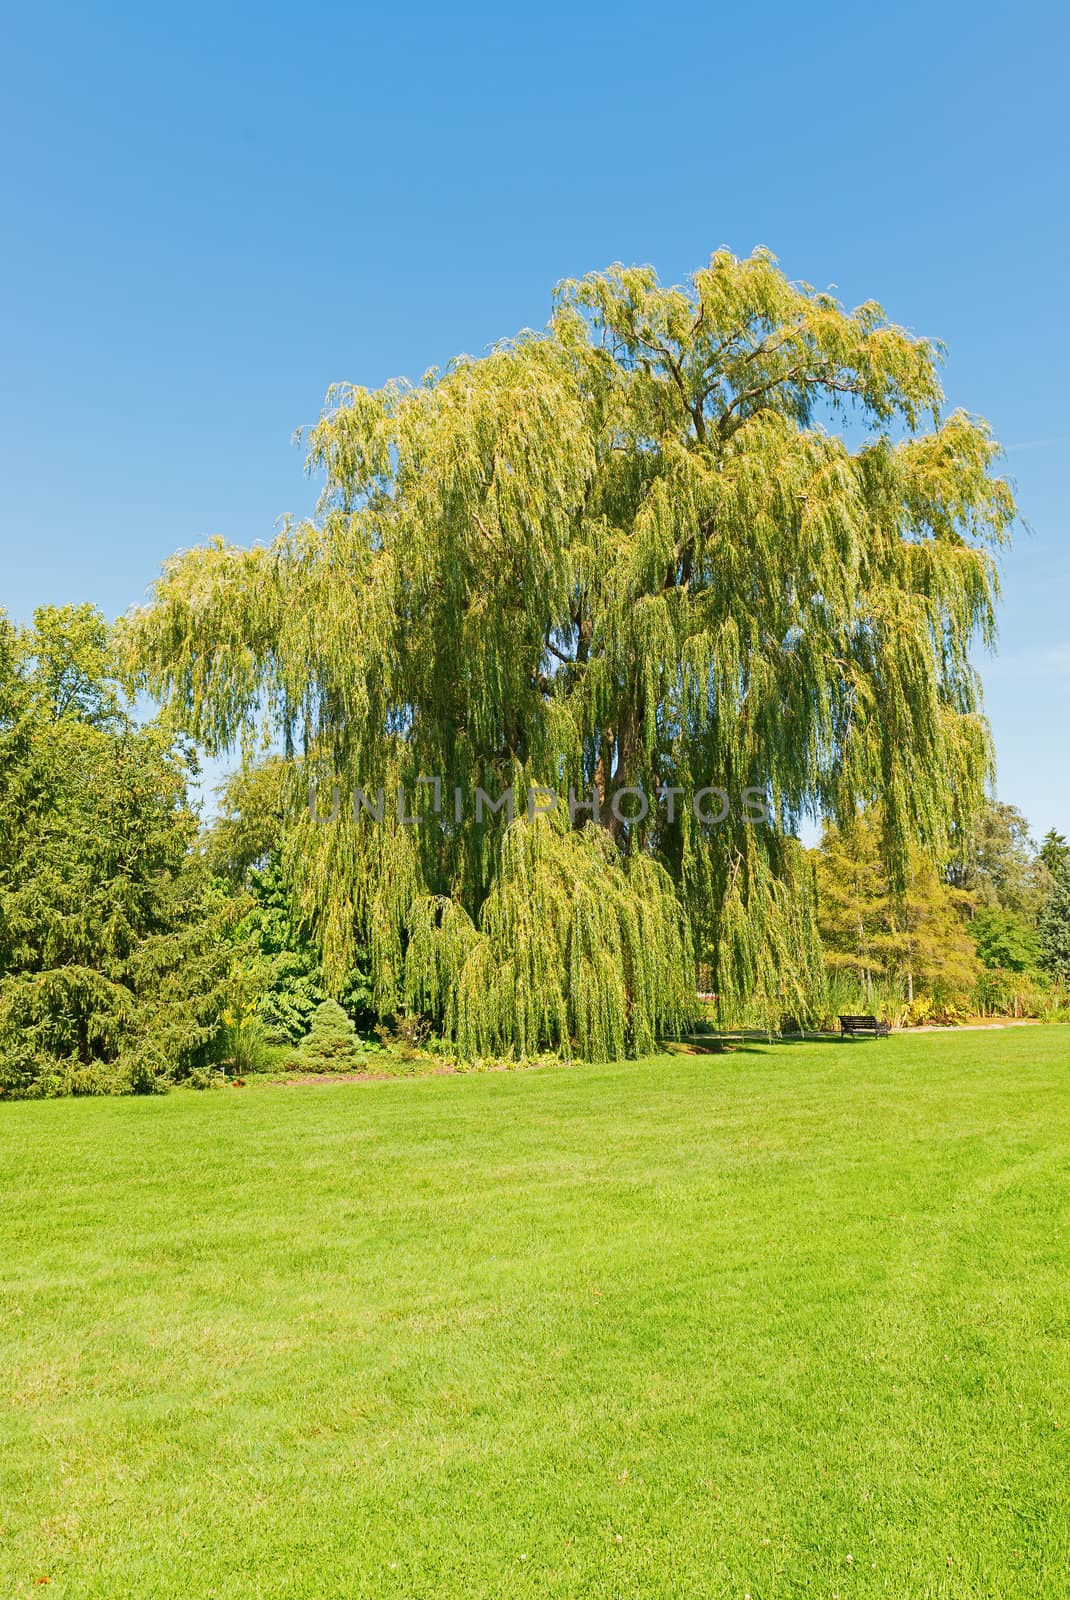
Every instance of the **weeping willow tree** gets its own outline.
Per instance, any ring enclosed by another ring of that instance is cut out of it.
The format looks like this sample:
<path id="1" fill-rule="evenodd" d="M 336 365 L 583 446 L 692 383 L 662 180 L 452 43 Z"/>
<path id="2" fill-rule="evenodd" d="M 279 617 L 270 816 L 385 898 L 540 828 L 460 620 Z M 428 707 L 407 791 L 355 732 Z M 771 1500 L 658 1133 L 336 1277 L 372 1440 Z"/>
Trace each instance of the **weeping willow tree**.
<path id="1" fill-rule="evenodd" d="M 308 439 L 308 467 L 325 481 L 316 516 L 252 550 L 215 543 L 170 560 L 148 606 L 128 619 L 127 644 L 134 669 L 187 732 L 216 752 L 265 737 L 280 751 L 290 816 L 284 846 L 301 911 L 321 942 L 326 973 L 340 977 L 357 942 L 371 951 L 380 1008 L 420 1007 L 468 1053 L 558 1049 L 613 1056 L 643 1049 L 689 1007 L 695 954 L 711 966 L 718 994 L 800 1005 L 817 968 L 810 879 L 794 835 L 805 814 L 844 822 L 879 800 L 885 857 L 900 872 L 914 847 L 940 854 L 977 811 L 991 759 L 970 646 L 994 636 L 995 553 L 1014 511 L 986 425 L 960 412 L 942 416 L 936 347 L 889 323 L 873 302 L 849 312 L 827 295 L 788 281 L 766 251 L 741 260 L 721 251 L 683 287 L 662 287 L 650 268 L 617 268 L 558 286 L 549 324 L 410 384 L 335 388 Z M 500 794 L 508 784 L 588 797 L 589 808 L 512 822 L 451 807 L 449 795 Z M 392 795 L 398 783 L 426 797 L 428 816 L 416 826 L 347 803 L 352 788 Z M 303 804 L 311 780 L 339 784 L 344 798 L 333 824 L 318 823 Z M 727 814 L 691 798 L 713 784 L 730 798 Z M 440 775 L 448 798 L 432 808 L 428 775 Z M 756 817 L 737 801 L 747 790 L 765 797 Z"/>

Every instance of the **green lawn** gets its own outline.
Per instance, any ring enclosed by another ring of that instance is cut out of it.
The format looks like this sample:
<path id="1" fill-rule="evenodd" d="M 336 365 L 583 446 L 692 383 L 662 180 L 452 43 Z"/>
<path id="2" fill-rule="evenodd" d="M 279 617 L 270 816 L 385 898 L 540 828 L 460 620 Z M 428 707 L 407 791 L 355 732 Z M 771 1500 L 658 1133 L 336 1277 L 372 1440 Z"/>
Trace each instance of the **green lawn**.
<path id="1" fill-rule="evenodd" d="M 1070 1595 L 1070 1028 L 784 1046 L 632 1064 L 318 1087 L 267 1086 L 158 1099 L 0 1104 L 0 1600 L 40 1593 L 73 1597 L 554 1597 L 992 1596 L 997 1600 Z"/>

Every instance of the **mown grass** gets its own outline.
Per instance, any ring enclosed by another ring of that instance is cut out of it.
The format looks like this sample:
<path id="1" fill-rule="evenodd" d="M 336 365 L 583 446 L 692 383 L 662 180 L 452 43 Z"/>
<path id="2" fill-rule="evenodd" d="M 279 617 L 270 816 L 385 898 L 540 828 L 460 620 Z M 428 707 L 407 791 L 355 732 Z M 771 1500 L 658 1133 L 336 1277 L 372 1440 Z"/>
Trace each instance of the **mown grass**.
<path id="1" fill-rule="evenodd" d="M 1070 1593 L 1070 1028 L 776 1047 L 636 1064 L 325 1086 L 270 1086 L 150 1099 L 1 1105 L 0 1596 L 141 1597 L 516 1597 L 1059 1596 Z"/>

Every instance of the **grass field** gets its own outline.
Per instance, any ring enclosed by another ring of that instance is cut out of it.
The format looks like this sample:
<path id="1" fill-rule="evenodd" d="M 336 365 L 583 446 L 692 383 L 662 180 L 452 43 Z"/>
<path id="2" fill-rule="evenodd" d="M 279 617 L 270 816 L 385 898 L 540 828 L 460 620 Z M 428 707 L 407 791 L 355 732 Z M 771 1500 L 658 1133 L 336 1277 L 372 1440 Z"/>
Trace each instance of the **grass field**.
<path id="1" fill-rule="evenodd" d="M 784 1597 L 1065 1596 L 1070 1583 L 1070 1027 L 869 1041 L 786 1046 L 634 1064 L 317 1087 L 270 1086 L 148 1099 L 0 1105 L 0 1597 L 212 1597 Z"/>

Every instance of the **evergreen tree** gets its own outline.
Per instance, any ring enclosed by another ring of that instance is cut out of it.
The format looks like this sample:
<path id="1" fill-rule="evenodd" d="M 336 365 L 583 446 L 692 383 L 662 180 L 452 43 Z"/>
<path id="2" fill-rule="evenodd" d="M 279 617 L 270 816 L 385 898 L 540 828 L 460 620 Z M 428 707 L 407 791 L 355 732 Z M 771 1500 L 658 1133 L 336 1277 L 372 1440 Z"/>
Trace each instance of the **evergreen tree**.
<path id="1" fill-rule="evenodd" d="M 281 841 L 284 832 L 280 785 L 285 779 L 284 764 L 271 760 L 234 775 L 223 788 L 221 810 L 203 839 L 204 857 L 212 869 L 248 907 L 233 930 L 236 962 L 268 1044 L 296 1043 L 307 1033 L 314 1009 L 329 997 L 317 945 L 296 914 L 294 888 L 284 863 Z M 373 1024 L 372 995 L 364 952 L 354 951 L 358 959 L 339 987 L 339 998 L 351 1016 Z"/>
<path id="2" fill-rule="evenodd" d="M 1070 844 L 1064 835 L 1053 828 L 1045 834 L 1040 850 L 1040 857 L 1054 881 L 1063 866 L 1070 862 Z"/>
<path id="3" fill-rule="evenodd" d="M 153 1089 L 205 1062 L 221 1033 L 230 993 L 230 960 L 224 934 L 231 908 L 190 848 L 198 825 L 186 802 L 184 763 L 157 728 L 137 729 L 124 709 L 110 668 L 106 625 L 91 607 L 39 610 L 33 630 L 16 630 L 0 616 L 0 1091 L 17 1094 L 110 1089 Z"/>
<path id="4" fill-rule="evenodd" d="M 327 981 L 336 990 L 361 946 L 368 949 L 382 1013 L 416 1002 L 464 1047 L 632 1053 L 685 1014 L 694 997 L 693 956 L 710 963 L 719 994 L 796 1002 L 818 970 L 806 859 L 793 837 L 801 817 L 814 812 L 847 823 L 858 808 L 882 802 L 885 858 L 902 883 L 915 844 L 943 858 L 951 825 L 976 815 L 991 762 L 970 648 L 993 634 L 994 553 L 1014 514 L 1010 488 L 990 471 L 997 449 L 983 424 L 957 412 L 941 419 L 935 347 L 890 324 L 873 302 L 847 312 L 829 296 L 787 281 L 767 251 L 741 261 L 722 251 L 684 287 L 664 288 L 649 268 L 617 268 L 560 286 L 549 326 L 410 384 L 337 388 L 310 439 L 309 465 L 326 476 L 318 517 L 251 551 L 215 543 L 169 561 L 152 605 L 130 619 L 129 661 L 179 724 L 216 752 L 267 727 L 292 775 L 284 855 L 304 919 L 315 926 Z M 435 773 L 464 794 L 534 786 L 596 795 L 598 819 L 560 814 L 508 830 L 442 809 L 432 826 L 376 825 L 343 806 L 335 826 L 318 826 L 301 806 L 314 778 L 386 793 Z M 687 798 L 712 782 L 735 800 L 723 823 L 699 821 Z M 766 798 L 769 824 L 748 822 L 737 802 L 748 787 Z M 844 405 L 869 429 L 853 446 L 831 426 Z"/>
<path id="5" fill-rule="evenodd" d="M 1038 930 L 1044 967 L 1053 977 L 1062 982 L 1070 982 L 1070 859 L 1057 868 L 1052 889 L 1040 916 Z"/>
<path id="6" fill-rule="evenodd" d="M 296 1043 L 307 1033 L 315 1009 L 329 998 L 321 968 L 319 951 L 306 932 L 295 922 L 293 897 L 276 848 L 262 868 L 250 868 L 243 881 L 249 907 L 234 929 L 235 954 L 248 992 L 255 998 L 256 1012 L 268 1043 Z M 369 1024 L 373 1019 L 369 1008 L 372 996 L 366 971 L 360 965 L 351 970 L 339 993 L 343 1005 L 352 1015 L 363 1016 Z"/>
<path id="7" fill-rule="evenodd" d="M 320 1003 L 311 1014 L 309 1031 L 300 1042 L 298 1053 L 292 1064 L 305 1066 L 314 1071 L 339 1071 L 352 1070 L 363 1062 L 363 1056 L 353 1023 L 339 1004 L 329 999 Z"/>

